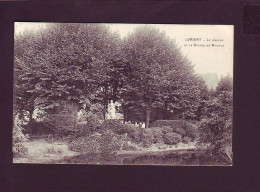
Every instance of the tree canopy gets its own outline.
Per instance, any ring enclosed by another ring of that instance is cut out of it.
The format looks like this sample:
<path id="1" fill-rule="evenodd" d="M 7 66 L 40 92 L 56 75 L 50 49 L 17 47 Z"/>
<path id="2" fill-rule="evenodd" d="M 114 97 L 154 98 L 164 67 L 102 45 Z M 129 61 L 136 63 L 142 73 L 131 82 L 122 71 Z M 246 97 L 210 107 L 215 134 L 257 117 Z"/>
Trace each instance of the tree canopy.
<path id="1" fill-rule="evenodd" d="M 184 117 L 191 117 L 195 115 L 195 111 L 197 110 L 202 88 L 200 80 L 194 71 L 190 61 L 184 57 L 175 42 L 167 37 L 166 34 L 153 27 L 147 26 L 143 26 L 136 29 L 134 32 L 124 39 L 123 50 L 124 55 L 127 61 L 127 68 L 126 81 L 123 90 L 124 107 L 133 108 L 139 107 L 139 111 L 146 111 L 146 121 L 147 127 L 149 127 L 150 115 L 151 111 L 155 109 L 160 108 L 170 112 L 180 114 Z"/>
<path id="2" fill-rule="evenodd" d="M 15 71 L 15 106 L 23 115 L 26 111 L 29 115 L 29 122 L 32 118 L 33 112 L 36 108 L 56 114 L 58 108 L 64 100 L 74 105 L 76 111 L 83 108 L 89 110 L 92 103 L 100 103 L 103 107 L 103 115 L 105 116 L 108 104 L 111 100 L 118 101 L 122 104 L 122 111 L 127 119 L 138 121 L 145 121 L 148 128 L 151 116 L 160 111 L 169 115 L 173 114 L 183 118 L 194 118 L 198 109 L 205 90 L 205 85 L 194 71 L 191 62 L 183 56 L 180 49 L 175 42 L 157 28 L 146 26 L 137 27 L 134 32 L 122 40 L 118 33 L 113 33 L 106 24 L 61 24 L 53 23 L 47 25 L 46 29 L 34 32 L 30 31 L 15 37 L 15 57 L 14 61 Z"/>
<path id="3" fill-rule="evenodd" d="M 120 53 L 118 47 L 120 39 L 117 34 L 112 33 L 106 25 L 96 24 L 48 24 L 46 29 L 39 31 L 30 31 L 15 37 L 15 58 L 14 62 L 15 70 L 15 102 L 17 107 L 21 112 L 25 111 L 29 112 L 29 121 L 31 120 L 33 111 L 37 106 L 44 110 L 53 109 L 59 106 L 61 101 L 73 102 L 81 107 L 89 100 L 94 100 L 106 105 L 110 97 L 112 86 L 110 82 L 116 78 L 111 76 L 119 59 Z M 101 96 L 100 100 L 97 99 L 100 94 Z"/>

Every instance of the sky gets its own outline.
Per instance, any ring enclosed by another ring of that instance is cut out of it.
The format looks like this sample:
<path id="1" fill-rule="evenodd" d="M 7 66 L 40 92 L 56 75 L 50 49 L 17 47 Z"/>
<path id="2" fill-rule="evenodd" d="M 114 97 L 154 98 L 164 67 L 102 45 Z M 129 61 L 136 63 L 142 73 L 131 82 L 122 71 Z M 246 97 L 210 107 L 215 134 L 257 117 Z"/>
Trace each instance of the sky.
<path id="1" fill-rule="evenodd" d="M 224 76 L 229 75 L 233 78 L 233 61 L 234 29 L 232 25 L 191 25 L 169 24 L 151 24 L 154 26 L 165 32 L 170 38 L 175 40 L 184 55 L 191 61 L 194 66 L 195 71 L 200 74 L 209 73 L 216 73 L 220 76 L 222 75 Z M 109 24 L 111 30 L 119 33 L 122 38 L 129 33 L 133 32 L 135 28 L 144 24 Z M 15 22 L 15 33 L 19 33 L 26 30 L 35 29 L 35 30 L 44 28 L 47 24 L 45 23 L 23 22 Z M 213 39 L 217 39 L 222 41 L 213 41 Z M 197 45 L 202 45 L 194 47 L 194 42 Z M 217 45 L 221 46 L 212 46 L 212 44 Z M 205 45 L 209 45 L 208 47 Z"/>

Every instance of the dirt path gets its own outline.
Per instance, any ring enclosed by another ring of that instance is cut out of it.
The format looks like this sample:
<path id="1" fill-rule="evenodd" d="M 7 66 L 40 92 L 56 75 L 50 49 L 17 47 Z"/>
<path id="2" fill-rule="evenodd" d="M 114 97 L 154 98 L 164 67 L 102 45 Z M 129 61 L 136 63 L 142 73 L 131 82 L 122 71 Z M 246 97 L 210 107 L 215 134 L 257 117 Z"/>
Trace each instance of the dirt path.
<path id="1" fill-rule="evenodd" d="M 72 151 L 68 148 L 68 143 L 65 141 L 52 141 L 50 142 L 43 139 L 39 139 L 41 140 L 35 140 L 26 142 L 25 145 L 28 149 L 28 155 L 25 157 L 14 158 L 13 161 L 15 163 L 51 163 L 58 160 L 62 159 L 66 157 L 70 157 L 74 156 L 79 155 L 79 153 Z"/>

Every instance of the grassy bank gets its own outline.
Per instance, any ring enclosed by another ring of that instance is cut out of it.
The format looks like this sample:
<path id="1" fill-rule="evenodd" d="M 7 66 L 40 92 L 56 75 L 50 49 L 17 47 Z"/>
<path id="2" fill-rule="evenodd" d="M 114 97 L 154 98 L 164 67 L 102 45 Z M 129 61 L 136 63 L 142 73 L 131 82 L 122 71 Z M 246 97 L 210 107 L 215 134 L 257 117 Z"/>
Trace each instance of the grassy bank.
<path id="1" fill-rule="evenodd" d="M 65 141 L 47 141 L 43 139 L 34 139 L 36 140 L 31 140 L 23 143 L 28 150 L 27 154 L 21 157 L 14 157 L 13 162 L 14 163 L 51 163 L 54 161 L 68 157 L 79 155 L 79 153 L 74 151 L 71 151 L 68 146 L 68 143 Z"/>

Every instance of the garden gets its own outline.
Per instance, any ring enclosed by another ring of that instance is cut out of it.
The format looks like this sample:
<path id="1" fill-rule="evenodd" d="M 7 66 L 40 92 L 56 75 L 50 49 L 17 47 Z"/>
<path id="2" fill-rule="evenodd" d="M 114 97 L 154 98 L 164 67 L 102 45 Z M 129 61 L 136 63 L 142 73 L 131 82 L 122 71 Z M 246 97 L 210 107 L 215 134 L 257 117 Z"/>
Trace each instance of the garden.
<path id="1" fill-rule="evenodd" d="M 229 76 L 222 77 L 215 89 L 209 89 L 200 75 L 195 72 L 191 61 L 183 55 L 178 45 L 162 31 L 155 27 L 148 25 L 138 26 L 134 31 L 123 38 L 117 33 L 111 31 L 110 25 L 103 24 L 49 23 L 46 27 L 35 31 L 29 30 L 15 35 L 14 54 L 14 101 L 13 154 L 15 163 L 72 163 L 95 164 L 160 164 L 183 165 L 232 165 L 232 138 L 233 94 L 233 79 Z M 111 117 L 109 106 L 114 103 L 113 115 Z"/>

